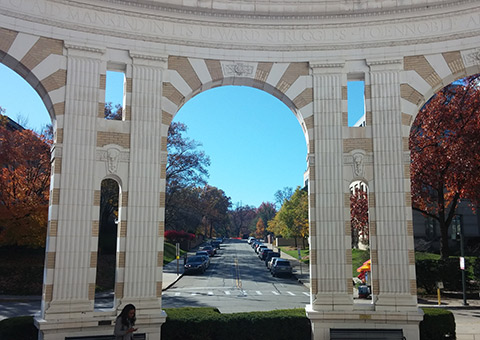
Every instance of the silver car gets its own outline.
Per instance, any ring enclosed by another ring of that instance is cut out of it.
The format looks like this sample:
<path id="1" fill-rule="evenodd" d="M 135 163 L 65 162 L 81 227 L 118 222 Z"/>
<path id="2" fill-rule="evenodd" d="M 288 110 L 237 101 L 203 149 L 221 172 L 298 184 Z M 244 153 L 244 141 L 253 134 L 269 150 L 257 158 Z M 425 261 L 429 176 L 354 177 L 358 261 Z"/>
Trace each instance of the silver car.
<path id="1" fill-rule="evenodd" d="M 287 260 L 282 258 L 278 258 L 272 266 L 271 271 L 272 276 L 276 276 L 281 275 L 291 276 L 293 271 L 290 261 Z"/>

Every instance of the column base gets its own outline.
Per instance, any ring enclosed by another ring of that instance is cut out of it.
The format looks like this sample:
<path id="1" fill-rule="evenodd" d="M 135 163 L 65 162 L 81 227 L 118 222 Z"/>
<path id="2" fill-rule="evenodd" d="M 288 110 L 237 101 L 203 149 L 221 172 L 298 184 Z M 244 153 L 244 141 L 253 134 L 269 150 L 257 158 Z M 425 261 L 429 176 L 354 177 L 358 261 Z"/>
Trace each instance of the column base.
<path id="1" fill-rule="evenodd" d="M 39 340 L 65 340 L 66 337 L 80 337 L 107 335 L 113 335 L 115 320 L 117 316 L 115 310 L 103 312 L 92 312 L 91 315 L 83 317 L 75 317 L 56 319 L 51 319 L 51 314 L 48 320 L 38 317 L 33 318 L 35 325 L 39 330 Z M 159 310 L 152 314 L 150 310 L 148 314 L 143 311 L 137 318 L 135 326 L 138 330 L 137 333 L 143 333 L 147 335 L 147 339 L 160 339 L 161 333 L 161 326 L 166 320 L 167 315 L 163 310 Z"/>
<path id="2" fill-rule="evenodd" d="M 423 311 L 417 308 L 416 312 L 393 312 L 370 310 L 357 310 L 348 312 L 337 311 L 315 310 L 315 305 L 307 305 L 306 308 L 307 317 L 311 320 L 313 340 L 331 340 L 330 332 L 332 329 L 337 330 L 355 331 L 356 330 L 371 330 L 375 332 L 382 330 L 401 330 L 405 338 L 411 340 L 420 340 L 419 328 L 419 324 L 423 319 Z"/>

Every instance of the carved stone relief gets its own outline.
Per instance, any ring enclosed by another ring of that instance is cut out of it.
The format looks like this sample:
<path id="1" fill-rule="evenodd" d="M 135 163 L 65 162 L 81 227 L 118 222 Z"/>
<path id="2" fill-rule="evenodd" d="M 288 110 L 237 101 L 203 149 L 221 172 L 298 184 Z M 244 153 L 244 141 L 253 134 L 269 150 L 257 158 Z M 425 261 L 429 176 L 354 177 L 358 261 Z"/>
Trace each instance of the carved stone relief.
<path id="1" fill-rule="evenodd" d="M 127 152 L 121 151 L 118 147 L 114 146 L 107 146 L 105 150 L 97 151 L 97 161 L 101 161 L 105 162 L 107 173 L 116 174 L 118 170 L 118 162 L 129 162 L 129 153 Z"/>

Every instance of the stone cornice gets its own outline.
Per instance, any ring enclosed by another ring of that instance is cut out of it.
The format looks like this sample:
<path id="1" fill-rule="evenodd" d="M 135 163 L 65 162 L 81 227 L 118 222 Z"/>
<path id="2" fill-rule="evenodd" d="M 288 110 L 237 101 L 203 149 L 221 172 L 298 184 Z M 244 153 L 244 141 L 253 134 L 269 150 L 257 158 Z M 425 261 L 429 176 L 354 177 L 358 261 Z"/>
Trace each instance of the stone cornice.
<path id="1" fill-rule="evenodd" d="M 283 14 L 274 12 L 268 13 L 234 10 L 225 10 L 168 4 L 163 4 L 149 0 L 142 1 L 120 0 L 97 0 L 93 3 L 98 7 L 99 3 L 106 3 L 103 7 L 115 5 L 120 5 L 131 10 L 145 10 L 174 15 L 181 15 L 210 18 L 247 19 L 274 21 L 283 20 L 291 21 L 306 20 L 318 20 L 347 18 L 356 19 L 363 17 L 369 18 L 383 16 L 397 16 L 400 14 L 413 14 L 418 17 L 419 12 L 426 11 L 430 13 L 434 11 L 452 8 L 456 9 L 462 5 L 476 4 L 477 0 L 460 0 L 434 3 L 428 2 L 424 4 L 409 6 L 382 8 L 369 8 L 347 12 L 349 10 L 339 11 L 328 11 L 321 13 L 317 11 L 309 12 L 290 12 Z M 76 3 L 80 6 L 88 6 L 90 1 L 74 0 L 51 0 L 58 2 Z M 318 7 L 324 9 L 323 5 Z"/>
<path id="2" fill-rule="evenodd" d="M 134 64 L 143 65 L 149 65 L 166 66 L 167 61 L 167 57 L 147 53 L 143 52 L 131 51 L 128 53 L 133 60 Z"/>
<path id="3" fill-rule="evenodd" d="M 76 50 L 88 52 L 96 54 L 104 54 L 106 50 L 101 48 L 94 47 L 81 45 L 74 44 L 66 42 L 63 46 L 69 50 Z"/>
<path id="4" fill-rule="evenodd" d="M 0 8 L 0 13 L 18 19 L 96 35 L 100 34 L 125 39 L 138 40 L 155 43 L 211 48 L 269 51 L 305 51 L 380 48 L 434 43 L 480 36 L 480 30 L 477 22 L 480 9 L 476 12 L 455 11 L 438 15 L 431 15 L 428 21 L 423 20 L 421 16 L 414 21 L 403 19 L 392 19 L 365 24 L 353 21 L 345 25 L 338 24 L 290 25 L 270 25 L 246 24 L 242 25 L 213 22 L 194 27 L 195 21 L 183 24 L 185 20 L 166 18 L 165 22 L 152 19 L 163 20 L 157 16 L 116 10 L 101 12 L 106 7 L 100 8 L 75 1 L 56 0 L 48 2 L 55 6 L 68 5 L 72 3 L 82 5 L 82 8 L 74 8 L 77 12 L 70 11 L 62 16 L 52 14 L 65 9 L 53 8 L 47 9 L 43 16 L 35 16 L 22 11 L 10 11 Z M 129 14 L 130 20 L 126 20 L 125 14 Z M 70 20 L 64 15 L 71 16 Z"/>

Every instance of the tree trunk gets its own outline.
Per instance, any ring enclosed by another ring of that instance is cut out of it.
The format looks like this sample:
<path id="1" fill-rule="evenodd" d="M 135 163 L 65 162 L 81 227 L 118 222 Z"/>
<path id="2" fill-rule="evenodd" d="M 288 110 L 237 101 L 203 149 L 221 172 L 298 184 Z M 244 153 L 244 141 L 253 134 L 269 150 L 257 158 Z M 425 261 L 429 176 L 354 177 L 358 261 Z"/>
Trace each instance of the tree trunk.
<path id="1" fill-rule="evenodd" d="M 440 224 L 441 242 L 440 252 L 441 256 L 442 259 L 446 259 L 448 258 L 450 254 L 449 247 L 449 240 L 448 229 L 449 225 L 445 223 L 445 219 L 440 219 L 439 224 Z"/>

